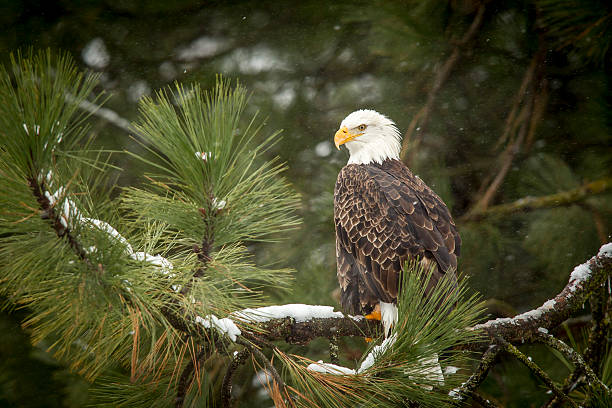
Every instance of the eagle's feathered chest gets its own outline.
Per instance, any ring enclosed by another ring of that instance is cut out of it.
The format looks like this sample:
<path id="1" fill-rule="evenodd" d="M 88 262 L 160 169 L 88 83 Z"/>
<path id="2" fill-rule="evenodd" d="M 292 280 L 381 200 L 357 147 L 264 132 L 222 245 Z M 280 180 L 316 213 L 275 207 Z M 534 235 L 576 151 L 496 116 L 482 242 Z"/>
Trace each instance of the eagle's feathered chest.
<path id="1" fill-rule="evenodd" d="M 397 160 L 389 159 L 380 164 L 346 165 L 339 174 L 334 193 L 334 216 L 336 231 L 336 247 L 338 266 L 338 277 L 341 288 L 343 307 L 352 313 L 358 313 L 378 302 L 396 302 L 399 279 L 404 262 L 418 257 L 426 262 L 436 262 L 438 276 L 456 268 L 456 258 L 459 253 L 460 239 L 448 210 L 440 198 L 405 166 Z"/>

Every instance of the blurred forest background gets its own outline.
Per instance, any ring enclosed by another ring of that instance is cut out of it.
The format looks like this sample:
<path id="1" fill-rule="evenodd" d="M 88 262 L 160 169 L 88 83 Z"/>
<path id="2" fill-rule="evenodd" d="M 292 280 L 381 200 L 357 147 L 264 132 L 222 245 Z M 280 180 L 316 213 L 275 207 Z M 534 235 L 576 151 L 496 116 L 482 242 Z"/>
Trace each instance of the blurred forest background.
<path id="1" fill-rule="evenodd" d="M 334 291 L 336 287 L 333 218 L 333 189 L 337 174 L 349 156 L 334 149 L 332 138 L 341 120 L 354 109 L 373 108 L 393 119 L 408 139 L 406 161 L 447 203 L 457 221 L 464 243 L 458 269 L 471 277 L 471 286 L 484 296 L 494 316 L 506 316 L 538 306 L 562 289 L 572 268 L 595 254 L 600 245 L 608 241 L 612 225 L 612 195 L 609 190 L 612 165 L 612 52 L 612 4 L 603 0 L 432 1 L 250 1 L 221 2 L 106 0 L 40 2 L 3 0 L 0 4 L 0 61 L 6 65 L 10 51 L 30 47 L 68 50 L 84 68 L 103 73 L 100 90 L 109 93 L 105 118 L 96 115 L 94 129 L 99 147 L 147 153 L 129 137 L 128 125 L 137 115 L 139 98 L 177 81 L 213 86 L 216 74 L 238 80 L 252 92 L 247 115 L 258 110 L 268 119 L 262 137 L 283 128 L 282 139 L 270 152 L 289 164 L 287 177 L 302 196 L 303 226 L 283 243 L 261 250 L 251 247 L 260 261 L 296 269 L 292 293 L 270 293 L 270 303 L 306 303 L 339 306 Z M 37 407 L 82 406 L 88 387 L 42 351 L 29 345 L 28 334 L 20 330 L 20 312 L 0 314 L 0 406 Z M 516 361 L 496 365 L 482 390 L 506 407 L 539 406 L 548 398 L 538 391 L 537 381 Z M 538 197 L 572 191 L 535 211 L 495 210 L 500 203 L 511 203 L 528 196 Z M 126 155 L 115 155 L 116 163 L 124 169 L 118 176 L 120 185 L 132 185 L 140 180 L 143 169 Z M 257 382 L 244 375 L 244 406 L 272 406 Z M 325 342 L 295 350 L 317 360 L 317 353 L 327 353 Z M 350 342 L 340 346 L 349 360 L 362 351 L 363 344 Z M 565 367 L 548 354 L 550 361 L 538 361 L 546 367 L 558 366 L 556 381 L 568 375 Z M 572 334 L 579 341 L 581 319 Z M 587 191 L 577 188 L 596 181 Z M 536 346 L 528 354 L 538 357 Z"/>

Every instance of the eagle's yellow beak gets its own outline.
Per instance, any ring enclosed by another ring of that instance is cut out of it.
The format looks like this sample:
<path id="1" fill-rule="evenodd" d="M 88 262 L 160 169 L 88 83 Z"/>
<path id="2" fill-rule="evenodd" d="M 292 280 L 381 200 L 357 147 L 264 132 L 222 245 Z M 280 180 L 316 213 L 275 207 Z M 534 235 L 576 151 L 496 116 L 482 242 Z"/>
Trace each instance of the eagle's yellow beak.
<path id="1" fill-rule="evenodd" d="M 364 133 L 360 133 L 354 134 L 350 133 L 346 126 L 344 126 L 338 130 L 335 134 L 334 141 L 337 148 L 338 150 L 340 145 L 344 144 L 363 134 Z"/>

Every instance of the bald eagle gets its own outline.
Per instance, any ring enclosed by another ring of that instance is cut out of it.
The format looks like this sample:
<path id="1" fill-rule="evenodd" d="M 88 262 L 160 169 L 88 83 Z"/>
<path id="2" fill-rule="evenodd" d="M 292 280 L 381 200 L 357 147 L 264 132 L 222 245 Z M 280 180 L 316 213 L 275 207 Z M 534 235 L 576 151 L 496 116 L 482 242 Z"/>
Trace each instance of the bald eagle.
<path id="1" fill-rule="evenodd" d="M 426 293 L 430 291 L 444 274 L 452 274 L 451 278 L 456 280 L 455 271 L 460 250 L 461 240 L 449 211 L 443 201 L 419 177 L 414 175 L 399 159 L 401 136 L 394 122 L 374 110 L 358 110 L 348 115 L 342 122 L 334 137 L 336 147 L 346 146 L 350 154 L 348 164 L 339 172 L 334 193 L 334 216 L 336 235 L 337 275 L 340 286 L 342 308 L 350 314 L 365 314 L 368 318 L 382 320 L 387 336 L 393 323 L 397 321 L 397 301 L 402 269 L 408 260 L 419 260 L 427 271 L 431 265 L 435 266 Z"/>

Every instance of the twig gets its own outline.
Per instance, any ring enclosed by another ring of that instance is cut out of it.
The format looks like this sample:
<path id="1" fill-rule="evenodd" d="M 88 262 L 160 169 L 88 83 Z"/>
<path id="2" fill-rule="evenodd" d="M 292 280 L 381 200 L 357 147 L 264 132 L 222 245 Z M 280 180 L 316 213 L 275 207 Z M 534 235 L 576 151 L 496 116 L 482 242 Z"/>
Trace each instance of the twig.
<path id="1" fill-rule="evenodd" d="M 42 211 L 41 217 L 49 219 L 52 223 L 54 231 L 59 238 L 65 238 L 76 255 L 82 260 L 91 268 L 102 272 L 102 266 L 100 265 L 96 268 L 92 263 L 82 245 L 72 233 L 71 229 L 63 224 L 62 224 L 60 215 L 58 215 L 49 199 L 45 194 L 46 190 L 44 182 L 40 182 L 34 177 L 28 179 L 28 184 Z"/>
<path id="2" fill-rule="evenodd" d="M 494 206 L 481 210 L 477 210 L 467 213 L 458 220 L 462 221 L 478 221 L 484 218 L 505 215 L 523 211 L 525 212 L 545 208 L 571 205 L 581 201 L 593 195 L 600 194 L 612 189 L 612 177 L 609 177 L 588 183 L 574 189 L 545 196 L 535 197 L 525 197 L 510 203 Z"/>
<path id="3" fill-rule="evenodd" d="M 278 388 L 283 399 L 288 399 L 286 400 L 292 401 L 290 394 L 288 392 L 284 382 L 276 369 L 272 363 L 259 349 L 255 347 L 251 347 L 250 351 L 253 355 L 260 363 L 264 365 L 268 373 L 272 377 Z"/>
<path id="4" fill-rule="evenodd" d="M 519 128 L 516 139 L 508 145 L 501 155 L 499 160 L 501 164 L 493 180 L 486 177 L 482 184 L 477 195 L 481 197 L 473 205 L 471 212 L 480 212 L 486 210 L 503 182 L 510 168 L 515 156 L 517 155 L 527 136 L 535 131 L 535 122 L 540 118 L 539 114 L 543 112 L 544 106 L 537 106 L 538 112 L 534 113 L 535 105 L 538 98 L 539 90 L 543 85 L 541 76 L 542 74 L 546 49 L 542 45 L 534 56 L 525 75 L 516 100 L 514 105 L 509 115 L 501 137 L 499 141 L 505 141 L 513 129 Z M 523 99 L 527 91 L 529 85 L 531 85 L 532 96 L 528 98 L 519 115 L 515 118 L 515 112 L 518 107 L 518 103 Z M 534 78 L 539 83 L 533 84 Z"/>
<path id="5" fill-rule="evenodd" d="M 517 93 L 515 96 L 512 107 L 508 115 L 501 135 L 496 143 L 495 150 L 505 143 L 510 135 L 512 130 L 516 128 L 516 115 L 527 93 L 528 88 L 532 81 L 537 64 L 536 63 L 537 59 L 534 57 L 530 63 L 523 77 L 521 84 Z"/>
<path id="6" fill-rule="evenodd" d="M 338 340 L 338 336 L 334 334 L 330 337 L 329 342 L 330 358 L 330 362 L 333 364 L 339 364 L 339 351 Z"/>
<path id="7" fill-rule="evenodd" d="M 490 370 L 493 366 L 498 356 L 502 349 L 499 345 L 491 344 L 482 356 L 479 365 L 475 371 L 466 382 L 462 384 L 457 391 L 457 395 L 458 401 L 462 401 L 469 396 L 474 399 L 475 391 L 486 378 Z"/>
<path id="8" fill-rule="evenodd" d="M 452 70 L 460 58 L 462 48 L 470 42 L 474 37 L 482 23 L 485 10 L 485 5 L 483 1 L 479 6 L 475 16 L 469 28 L 460 40 L 456 42 L 451 54 L 442 66 L 437 72 L 425 104 L 413 118 L 405 133 L 402 145 L 400 156 L 401 160 L 406 163 L 410 163 L 416 149 L 420 142 L 423 131 L 428 121 L 435 101 L 438 93 L 444 83 L 448 78 Z M 419 127 L 419 133 L 413 138 L 414 131 Z M 409 151 L 409 143 L 413 145 Z"/>
<path id="9" fill-rule="evenodd" d="M 588 385 L 591 386 L 596 386 L 607 392 L 608 390 L 607 386 L 601 382 L 601 381 L 594 372 L 592 368 L 586 363 L 582 356 L 562 341 L 547 333 L 540 331 L 537 336 L 542 342 L 559 351 L 567 358 L 578 368 L 585 373 Z"/>
<path id="10" fill-rule="evenodd" d="M 183 296 L 187 296 L 191 289 L 193 280 L 202 277 L 211 260 L 210 253 L 212 246 L 213 241 L 214 237 L 204 237 L 202 241 L 202 246 L 200 247 L 194 244 L 193 251 L 197 257 L 200 263 L 200 265 L 196 267 L 193 273 L 192 279 L 181 288 L 180 292 Z"/>
<path id="11" fill-rule="evenodd" d="M 233 358 L 230 364 L 227 369 L 223 379 L 221 394 L 222 406 L 227 408 L 231 408 L 231 396 L 233 376 L 235 372 L 240 366 L 244 364 L 248 356 L 251 355 L 251 350 L 245 347 L 242 351 L 238 352 Z"/>
<path id="12" fill-rule="evenodd" d="M 529 358 L 514 346 L 499 336 L 496 341 L 506 349 L 510 353 L 530 369 L 532 373 L 541 379 L 546 385 L 557 397 L 566 401 L 574 408 L 578 408 L 577 404 L 572 400 L 558 387 L 554 383 L 550 377 L 537 365 Z"/>
<path id="13" fill-rule="evenodd" d="M 205 356 L 210 356 L 210 350 L 208 347 L 204 346 L 199 352 L 195 359 L 189 361 L 182 373 L 177 387 L 177 395 L 175 399 L 175 408 L 181 408 L 183 405 L 186 393 L 188 389 L 189 380 L 191 379 L 192 373 L 194 369 L 197 362 L 205 360 Z"/>
<path id="14" fill-rule="evenodd" d="M 472 392 L 471 395 L 472 399 L 482 406 L 486 408 L 498 408 L 498 406 L 497 405 L 492 403 L 489 399 L 486 399 L 479 394 L 475 392 Z"/>

